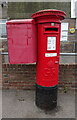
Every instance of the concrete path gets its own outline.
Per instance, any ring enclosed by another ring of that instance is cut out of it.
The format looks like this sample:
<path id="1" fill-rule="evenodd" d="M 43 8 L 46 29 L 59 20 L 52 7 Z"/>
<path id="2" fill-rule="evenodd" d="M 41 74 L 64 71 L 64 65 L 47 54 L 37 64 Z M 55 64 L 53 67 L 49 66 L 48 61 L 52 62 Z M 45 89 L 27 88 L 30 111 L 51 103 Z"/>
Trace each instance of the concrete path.
<path id="1" fill-rule="evenodd" d="M 73 93 L 59 93 L 58 96 L 58 104 L 57 108 L 53 109 L 55 110 L 50 111 L 46 111 L 39 109 L 41 108 L 36 107 L 34 100 L 35 102 L 35 91 L 27 90 L 22 91 L 16 90 L 12 91 L 14 90 L 4 90 L 2 93 L 2 115 L 3 117 L 1 118 L 75 118 L 75 93 L 71 92 Z"/>

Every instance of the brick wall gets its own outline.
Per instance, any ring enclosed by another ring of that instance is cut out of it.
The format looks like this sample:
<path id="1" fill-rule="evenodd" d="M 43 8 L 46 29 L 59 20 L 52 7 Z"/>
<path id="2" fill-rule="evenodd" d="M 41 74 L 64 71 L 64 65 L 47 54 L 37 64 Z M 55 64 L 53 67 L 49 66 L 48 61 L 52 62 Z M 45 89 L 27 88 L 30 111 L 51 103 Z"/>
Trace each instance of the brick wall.
<path id="1" fill-rule="evenodd" d="M 63 41 L 65 42 L 61 41 L 60 44 L 60 52 L 62 52 L 65 53 L 63 52 L 67 53 L 71 53 L 75 52 L 75 45 L 77 42 L 76 33 L 72 34 L 70 32 L 70 28 L 75 28 L 76 23 L 76 19 L 66 19 L 61 22 L 69 23 L 68 24 L 68 37 L 67 41 Z"/>
<path id="2" fill-rule="evenodd" d="M 53 0 L 50 1 L 52 2 L 8 2 L 8 11 L 7 9 L 8 17 L 9 19 L 13 19 L 24 18 L 31 18 L 32 13 L 34 13 L 39 10 L 48 9 L 58 9 L 66 12 L 67 16 L 67 18 L 70 18 L 71 10 L 71 2 L 53 2 Z"/>
<path id="3" fill-rule="evenodd" d="M 2 65 L 3 69 L 3 73 L 2 77 L 3 75 L 2 81 L 3 79 L 3 89 L 35 89 L 36 72 L 36 65 L 32 64 L 28 65 L 23 64 L 22 66 L 21 64 L 17 65 L 4 64 Z M 59 68 L 59 88 L 63 88 L 65 91 L 69 89 L 75 89 L 75 84 L 76 80 L 75 82 L 76 72 L 77 64 L 67 65 L 63 65 L 61 64 Z"/>
<path id="4" fill-rule="evenodd" d="M 17 65 L 3 64 L 3 88 L 7 89 L 5 88 L 18 89 L 33 89 L 35 84 L 35 77 L 36 71 L 35 70 L 36 66 L 34 65 Z"/>

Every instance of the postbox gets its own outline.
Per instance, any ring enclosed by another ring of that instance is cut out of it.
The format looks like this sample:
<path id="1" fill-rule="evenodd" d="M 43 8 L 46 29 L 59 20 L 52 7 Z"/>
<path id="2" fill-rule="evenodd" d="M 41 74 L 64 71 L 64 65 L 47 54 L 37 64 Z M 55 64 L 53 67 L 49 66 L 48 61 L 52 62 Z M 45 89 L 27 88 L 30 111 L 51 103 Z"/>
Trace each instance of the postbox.
<path id="1" fill-rule="evenodd" d="M 21 64 L 28 63 L 32 63 L 36 62 L 37 57 L 36 48 L 37 50 L 36 46 L 37 47 L 36 43 L 37 45 L 36 41 L 37 43 L 36 36 L 36 25 L 34 20 L 32 19 L 19 19 L 17 20 L 11 20 L 7 22 L 6 26 L 7 30 L 8 46 L 9 60 L 10 64 Z"/>
<path id="2" fill-rule="evenodd" d="M 48 109 L 52 109 L 57 106 L 57 97 L 58 81 L 58 75 L 59 63 L 59 59 L 60 43 L 60 38 L 61 24 L 61 20 L 63 20 L 66 14 L 65 13 L 65 12 L 58 10 L 52 10 L 48 9 L 50 10 L 42 10 L 37 12 L 33 14 L 32 13 L 32 17 L 35 21 L 37 25 L 38 36 L 38 40 L 37 45 L 38 43 L 37 61 L 36 78 L 36 105 L 41 108 Z"/>

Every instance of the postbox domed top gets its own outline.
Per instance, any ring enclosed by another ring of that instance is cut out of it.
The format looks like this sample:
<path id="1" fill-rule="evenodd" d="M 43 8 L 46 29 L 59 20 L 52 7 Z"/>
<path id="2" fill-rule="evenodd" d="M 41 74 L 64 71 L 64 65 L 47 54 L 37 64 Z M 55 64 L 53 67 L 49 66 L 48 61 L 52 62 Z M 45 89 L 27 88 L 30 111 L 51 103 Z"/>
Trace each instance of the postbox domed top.
<path id="1" fill-rule="evenodd" d="M 60 20 L 63 20 L 65 18 L 66 14 L 66 13 L 60 10 L 52 9 L 44 9 L 46 10 L 41 10 L 33 14 L 32 15 L 31 17 L 35 19 L 45 18 L 44 19 L 47 17 L 51 17 L 51 19 L 55 19 L 56 18 Z"/>

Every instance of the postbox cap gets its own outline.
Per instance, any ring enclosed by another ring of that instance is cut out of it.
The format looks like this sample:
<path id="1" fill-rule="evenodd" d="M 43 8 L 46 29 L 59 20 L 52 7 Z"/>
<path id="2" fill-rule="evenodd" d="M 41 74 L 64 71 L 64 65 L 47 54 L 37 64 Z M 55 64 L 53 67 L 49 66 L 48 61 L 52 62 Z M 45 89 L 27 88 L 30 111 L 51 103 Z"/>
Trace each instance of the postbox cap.
<path id="1" fill-rule="evenodd" d="M 64 11 L 53 9 L 44 9 L 46 10 L 41 10 L 31 15 L 33 16 L 30 17 L 35 18 L 36 18 L 44 16 L 44 17 L 47 16 L 57 16 L 55 17 L 61 20 L 63 20 L 65 18 L 66 14 Z"/>

